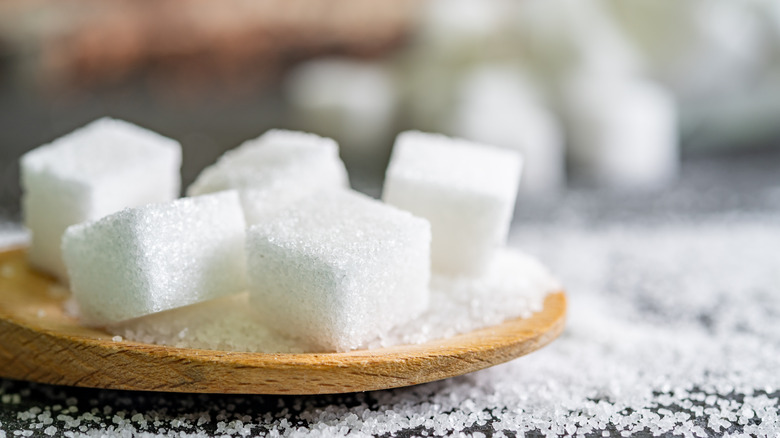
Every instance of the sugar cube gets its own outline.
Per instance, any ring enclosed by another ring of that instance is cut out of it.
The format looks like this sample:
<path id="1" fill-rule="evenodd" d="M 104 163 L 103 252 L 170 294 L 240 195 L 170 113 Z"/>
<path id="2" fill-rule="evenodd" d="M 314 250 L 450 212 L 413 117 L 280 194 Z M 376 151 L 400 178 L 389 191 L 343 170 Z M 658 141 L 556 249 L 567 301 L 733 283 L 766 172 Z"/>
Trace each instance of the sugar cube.
<path id="1" fill-rule="evenodd" d="M 169 201 L 178 197 L 180 188 L 181 147 L 178 142 L 121 120 L 102 118 L 52 142 L 26 153 L 21 159 L 21 182 L 24 192 L 22 206 L 25 225 L 31 230 L 32 239 L 28 254 L 30 263 L 37 268 L 55 275 L 62 280 L 68 280 L 60 249 L 62 235 L 68 226 L 86 221 L 94 220 L 128 207 L 134 207 L 149 203 Z"/>
<path id="2" fill-rule="evenodd" d="M 433 134 L 410 131 L 400 134 L 396 140 L 385 180 L 383 199 L 387 203 L 429 220 L 432 228 L 432 269 L 442 273 L 472 275 L 482 273 L 497 249 L 505 244 L 519 183 L 522 160 L 517 152 Z"/>
<path id="3" fill-rule="evenodd" d="M 675 179 L 679 169 L 679 149 L 676 106 L 673 96 L 661 86 L 631 76 L 596 74 L 581 72 L 572 77 L 564 87 L 571 135 L 570 150 L 571 159 L 575 171 L 586 180 L 599 185 L 622 189 L 641 189 L 662 187 Z"/>
<path id="4" fill-rule="evenodd" d="M 285 94 L 300 125 L 319 133 L 338 139 L 342 153 L 346 158 L 360 164 L 359 168 L 376 164 L 378 155 L 386 156 L 388 147 L 387 140 L 391 138 L 394 120 L 398 103 L 398 93 L 389 68 L 381 63 L 345 58 L 319 58 L 299 64 L 288 76 L 285 85 Z"/>
<path id="5" fill-rule="evenodd" d="M 188 195 L 192 196 L 232 189 L 239 190 L 248 214 L 246 219 L 251 223 L 261 219 L 262 214 L 281 208 L 284 204 L 319 191 L 348 188 L 347 172 L 338 155 L 338 144 L 331 139 L 307 133 L 282 130 L 270 130 L 258 138 L 247 141 L 238 147 L 225 153 L 214 165 L 207 167 L 187 189 Z"/>
<path id="6" fill-rule="evenodd" d="M 508 67 L 487 65 L 479 67 L 468 73 L 458 86 L 458 97 L 448 128 L 449 132 L 466 139 L 519 151 L 526 163 L 520 184 L 520 190 L 524 195 L 545 196 L 562 188 L 565 182 L 565 154 L 562 130 L 556 117 L 543 104 L 536 90 L 521 72 Z"/>
<path id="7" fill-rule="evenodd" d="M 246 285 L 244 244 L 246 227 L 238 195 L 234 190 L 221 193 L 181 199 L 169 203 L 153 204 L 132 209 L 126 209 L 93 222 L 75 225 L 68 228 L 63 238 L 63 254 L 71 281 L 71 287 L 85 323 L 92 325 L 104 325 L 223 296 L 244 290 Z"/>
<path id="8" fill-rule="evenodd" d="M 264 319 L 287 334 L 311 342 L 323 350 L 342 351 L 356 348 L 422 313 L 428 306 L 430 270 L 430 226 L 427 221 L 355 192 L 341 191 L 306 198 L 277 213 L 267 221 L 250 227 L 247 233 L 247 262 L 251 302 Z"/>

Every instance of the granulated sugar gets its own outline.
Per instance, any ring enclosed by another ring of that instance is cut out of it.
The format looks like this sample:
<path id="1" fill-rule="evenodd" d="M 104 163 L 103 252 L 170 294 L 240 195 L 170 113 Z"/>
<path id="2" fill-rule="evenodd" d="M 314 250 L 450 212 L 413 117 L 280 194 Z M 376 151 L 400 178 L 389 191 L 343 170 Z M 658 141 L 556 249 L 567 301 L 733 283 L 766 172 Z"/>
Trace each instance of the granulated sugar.
<path id="1" fill-rule="evenodd" d="M 122 336 L 125 340 L 187 348 L 214 349 L 228 351 L 295 353 L 315 351 L 314 347 L 274 332 L 257 318 L 249 306 L 247 293 L 232 296 L 156 314 L 123 323 L 109 328 L 110 333 Z"/>
<path id="2" fill-rule="evenodd" d="M 776 255 L 780 244 L 780 214 L 749 217 L 726 215 L 699 217 L 696 222 L 607 226 L 569 225 L 518 226 L 510 239 L 513 245 L 539 257 L 562 281 L 570 297 L 568 326 L 561 338 L 537 352 L 504 365 L 440 382 L 392 390 L 329 396 L 244 396 L 142 393 L 66 388 L 9 381 L 0 382 L 0 428 L 11 438 L 32 430 L 37 437 L 57 428 L 56 436 L 261 436 L 439 436 L 444 434 L 479 436 L 588 436 L 777 437 L 780 433 L 780 273 Z"/>
<path id="3" fill-rule="evenodd" d="M 511 317 L 526 317 L 541 309 L 546 294 L 561 288 L 544 267 L 532 258 L 515 250 L 506 250 L 499 253 L 487 274 L 478 278 L 456 278 L 434 275 L 432 279 L 431 306 L 427 312 L 413 321 L 398 327 L 382 337 L 369 342 L 362 348 L 374 348 L 401 344 L 418 343 L 452 336 L 499 323 Z M 137 319 L 109 328 L 112 333 L 134 341 L 180 347 L 275 353 L 320 351 L 312 344 L 285 336 L 267 325 L 253 312 L 248 304 L 246 294 L 235 296 Z"/>

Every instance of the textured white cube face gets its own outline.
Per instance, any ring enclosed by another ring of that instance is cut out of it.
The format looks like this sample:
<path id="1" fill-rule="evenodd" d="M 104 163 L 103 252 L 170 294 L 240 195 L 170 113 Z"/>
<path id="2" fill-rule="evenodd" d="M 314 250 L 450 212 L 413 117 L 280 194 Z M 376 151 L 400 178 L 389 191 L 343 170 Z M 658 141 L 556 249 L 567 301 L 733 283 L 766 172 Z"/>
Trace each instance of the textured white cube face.
<path id="1" fill-rule="evenodd" d="M 66 232 L 63 238 L 63 255 L 70 276 L 72 292 L 79 305 L 84 323 L 92 325 L 104 325 L 223 296 L 242 291 L 246 288 L 245 261 L 245 223 L 238 195 L 234 190 L 222 193 L 182 199 L 171 202 L 124 210 L 96 221 L 72 226 Z"/>
<path id="2" fill-rule="evenodd" d="M 97 219 L 125 208 L 152 203 L 169 201 L 178 197 L 180 186 L 181 147 L 178 142 L 129 123 L 104 117 L 24 155 L 21 160 L 21 181 L 24 192 L 22 206 L 25 225 L 32 231 L 32 242 L 28 254 L 31 264 L 64 280 L 67 276 L 60 249 L 62 235 L 68 226 Z"/>
<path id="3" fill-rule="evenodd" d="M 279 330 L 311 342 L 325 351 L 344 351 L 360 347 L 393 327 L 410 320 L 424 311 L 428 306 L 430 271 L 430 224 L 426 221 L 357 193 L 345 191 L 329 193 L 301 200 L 263 223 L 250 227 L 247 236 L 247 254 L 251 302 L 263 319 Z"/>
<path id="4" fill-rule="evenodd" d="M 390 136 L 397 107 L 397 90 L 390 71 L 386 66 L 376 62 L 337 57 L 333 58 L 319 58 L 299 64 L 287 77 L 284 87 L 287 99 L 294 110 L 295 117 L 301 125 L 313 131 L 339 139 L 341 148 L 345 156 L 360 161 L 375 161 L 375 156 L 382 153 L 383 139 Z"/>
<path id="5" fill-rule="evenodd" d="M 384 186 L 383 201 L 429 220 L 432 228 L 432 269 L 438 273 L 471 275 L 483 272 L 496 250 L 505 244 L 517 192 L 522 162 L 517 152 L 446 137 L 440 135 L 415 132 L 406 132 L 399 135 L 395 143 Z"/>
<path id="6" fill-rule="evenodd" d="M 257 138 L 246 142 L 237 148 L 227 152 L 213 165 L 203 170 L 194 183 L 188 187 L 187 193 L 191 196 L 232 189 L 241 190 L 247 213 L 247 219 L 250 224 L 260 220 L 268 213 L 278 210 L 288 203 L 309 195 L 322 191 L 349 188 L 346 168 L 338 155 L 338 146 L 335 141 L 312 134 L 282 130 L 271 130 Z"/>
<path id="7" fill-rule="evenodd" d="M 448 124 L 448 131 L 459 137 L 478 142 L 518 151 L 522 154 L 524 165 L 522 179 L 519 190 L 525 194 L 535 196 L 545 196 L 562 188 L 565 182 L 565 154 L 562 130 L 555 115 L 545 107 L 538 95 L 538 90 L 526 80 L 521 72 L 503 67 L 489 65 L 475 68 L 459 83 L 457 91 L 458 98 Z"/>

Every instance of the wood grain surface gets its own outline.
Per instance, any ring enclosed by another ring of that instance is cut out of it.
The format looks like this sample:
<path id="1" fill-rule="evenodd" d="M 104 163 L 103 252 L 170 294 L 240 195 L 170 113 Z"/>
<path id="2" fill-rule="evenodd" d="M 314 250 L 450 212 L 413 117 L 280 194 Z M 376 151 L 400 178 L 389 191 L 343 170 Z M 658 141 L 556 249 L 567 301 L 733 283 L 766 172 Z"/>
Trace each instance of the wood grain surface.
<path id="1" fill-rule="evenodd" d="M 62 385 L 131 390 L 183 392 L 261 394 L 315 394 L 354 392 L 407 386 L 453 377 L 502 363 L 537 350 L 555 339 L 563 331 L 566 309 L 566 298 L 563 292 L 548 295 L 543 310 L 526 319 L 518 319 L 450 338 L 419 344 L 344 353 L 320 354 L 276 354 L 242 353 L 168 347 L 127 341 L 115 342 L 109 333 L 80 326 L 78 321 L 62 312 L 67 293 L 51 279 L 28 269 L 23 248 L 0 252 L 0 377 Z"/>

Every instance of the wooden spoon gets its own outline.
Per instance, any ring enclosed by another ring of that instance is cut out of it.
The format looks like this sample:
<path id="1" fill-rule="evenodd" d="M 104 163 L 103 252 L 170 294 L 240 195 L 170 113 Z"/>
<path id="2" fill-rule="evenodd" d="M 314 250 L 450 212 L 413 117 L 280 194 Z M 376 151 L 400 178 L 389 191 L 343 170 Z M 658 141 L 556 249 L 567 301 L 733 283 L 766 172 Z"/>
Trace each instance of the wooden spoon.
<path id="1" fill-rule="evenodd" d="M 0 252 L 0 377 L 52 384 L 113 389 L 183 392 L 263 394 L 316 394 L 364 391 L 406 386 L 448 378 L 496 365 L 539 349 L 557 337 L 564 327 L 566 300 L 563 292 L 548 295 L 543 310 L 526 319 L 518 319 L 450 338 L 419 344 L 344 353 L 318 354 L 270 354 L 229 352 L 169 347 L 127 341 L 115 342 L 107 332 L 80 326 L 76 320 L 63 313 L 63 302 L 66 296 L 56 282 L 28 268 L 23 248 Z"/>

